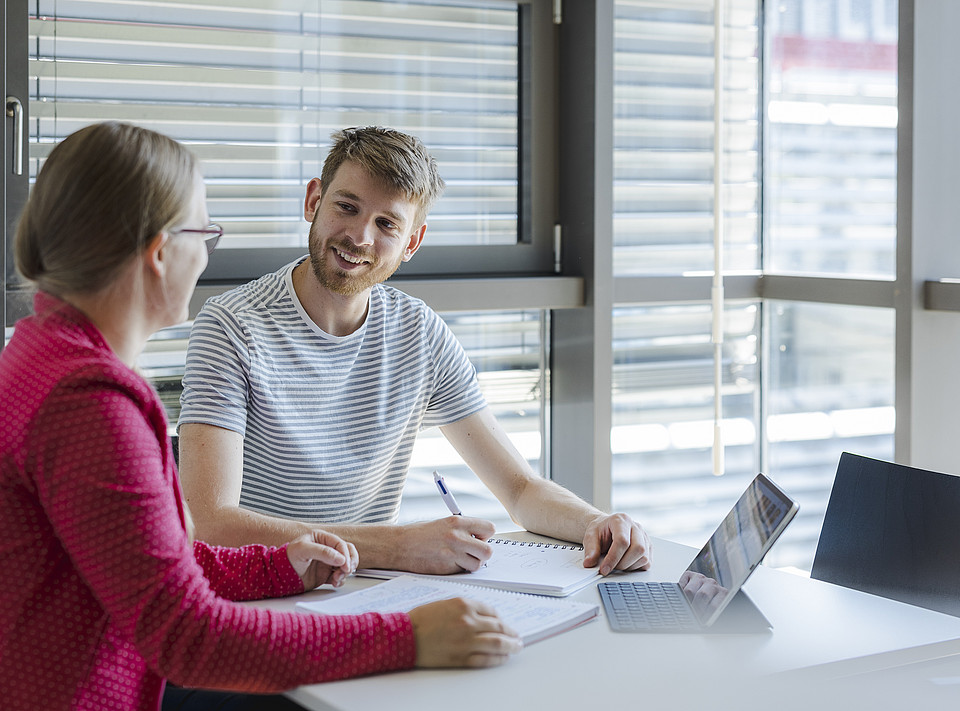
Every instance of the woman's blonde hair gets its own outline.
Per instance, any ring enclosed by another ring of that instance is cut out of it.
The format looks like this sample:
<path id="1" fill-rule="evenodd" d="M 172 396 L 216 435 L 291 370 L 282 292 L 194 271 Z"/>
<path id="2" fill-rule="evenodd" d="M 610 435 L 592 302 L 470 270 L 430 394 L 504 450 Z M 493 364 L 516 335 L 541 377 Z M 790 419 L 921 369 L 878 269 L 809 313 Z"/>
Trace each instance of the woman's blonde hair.
<path id="1" fill-rule="evenodd" d="M 141 251 L 152 237 L 184 218 L 199 174 L 196 158 L 187 149 L 169 137 L 144 128 L 117 122 L 93 124 L 68 136 L 53 149 L 40 170 L 17 229 L 14 248 L 16 266 L 22 275 L 41 289 L 57 295 L 92 293 L 109 284 L 128 260 Z"/>

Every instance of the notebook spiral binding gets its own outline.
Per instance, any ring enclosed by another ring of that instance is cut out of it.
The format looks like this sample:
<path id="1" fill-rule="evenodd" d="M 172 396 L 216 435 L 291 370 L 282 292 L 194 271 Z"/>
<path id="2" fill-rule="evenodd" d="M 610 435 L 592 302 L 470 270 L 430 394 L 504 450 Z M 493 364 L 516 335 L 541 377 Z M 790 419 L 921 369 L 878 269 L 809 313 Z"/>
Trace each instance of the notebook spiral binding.
<path id="1" fill-rule="evenodd" d="M 510 539 L 492 538 L 487 540 L 488 543 L 507 544 L 524 547 L 523 546 L 549 549 L 572 550 L 583 550 L 583 545 L 574 545 L 554 544 L 538 542 L 519 541 Z"/>

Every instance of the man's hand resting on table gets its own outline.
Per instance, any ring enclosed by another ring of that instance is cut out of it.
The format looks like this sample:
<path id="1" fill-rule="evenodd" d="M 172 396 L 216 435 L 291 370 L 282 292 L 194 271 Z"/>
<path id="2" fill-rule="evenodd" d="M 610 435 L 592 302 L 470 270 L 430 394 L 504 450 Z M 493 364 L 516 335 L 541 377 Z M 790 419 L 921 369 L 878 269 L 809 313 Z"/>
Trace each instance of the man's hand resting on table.
<path id="1" fill-rule="evenodd" d="M 522 643 L 514 631 L 504 625 L 493 608 L 478 601 L 455 598 L 427 604 L 416 608 L 409 612 L 416 642 L 416 667 L 489 667 L 501 664 L 512 654 L 522 650 Z"/>
<path id="2" fill-rule="evenodd" d="M 429 574 L 449 574 L 478 570 L 492 554 L 492 547 L 485 541 L 495 533 L 495 527 L 491 522 L 481 519 L 463 516 L 450 516 L 439 520 L 404 525 L 398 528 L 397 552 L 402 554 L 396 569 Z"/>
<path id="3" fill-rule="evenodd" d="M 287 545 L 286 551 L 290 562 L 303 581 L 305 590 L 311 590 L 325 583 L 338 587 L 342 585 L 345 578 L 354 573 L 358 565 L 358 553 L 353 544 L 345 541 L 337 536 L 320 530 L 316 530 L 298 538 Z"/>
<path id="4" fill-rule="evenodd" d="M 614 570 L 632 571 L 649 569 L 651 562 L 651 543 L 645 530 L 635 521 L 624 513 L 602 515 L 589 524 L 585 532 L 583 541 L 584 551 L 584 567 L 593 567 L 599 563 L 599 572 L 605 576 Z"/>

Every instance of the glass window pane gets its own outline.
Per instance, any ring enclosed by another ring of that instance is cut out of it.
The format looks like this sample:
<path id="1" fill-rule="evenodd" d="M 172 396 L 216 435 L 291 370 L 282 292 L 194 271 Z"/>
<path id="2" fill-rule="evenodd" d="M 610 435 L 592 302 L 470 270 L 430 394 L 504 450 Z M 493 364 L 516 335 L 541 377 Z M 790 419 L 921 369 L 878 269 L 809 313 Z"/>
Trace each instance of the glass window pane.
<path id="1" fill-rule="evenodd" d="M 723 350 L 723 433 L 725 444 L 725 475 L 717 477 L 712 474 L 712 453 L 714 408 L 712 322 L 710 304 L 617 308 L 614 313 L 613 428 L 610 438 L 613 456 L 613 508 L 631 513 L 653 535 L 700 547 L 710 535 L 756 473 L 758 454 L 758 365 L 759 305 L 755 303 L 729 303 L 725 311 L 725 340 Z"/>
<path id="2" fill-rule="evenodd" d="M 614 219 L 615 271 L 618 276 L 649 274 L 680 274 L 714 269 L 713 185 L 714 181 L 714 0 L 689 0 L 669 9 L 660 1 L 620 0 L 616 3 L 615 36 Z M 759 139 L 758 116 L 759 54 L 758 7 L 755 0 L 726 0 L 725 47 L 724 168 L 725 268 L 734 271 L 758 269 L 758 173 Z"/>
<path id="3" fill-rule="evenodd" d="M 481 389 L 489 405 L 514 444 L 536 472 L 540 472 L 543 446 L 543 423 L 545 400 L 546 357 L 541 330 L 546 313 L 539 311 L 517 311 L 513 312 L 470 312 L 441 314 L 465 349 L 477 371 Z M 493 522 L 499 531 L 518 529 L 502 505 L 468 467 L 436 427 L 421 431 L 416 443 L 399 516 L 401 522 L 429 520 L 449 515 L 437 491 L 431 474 L 435 468 L 441 473 L 454 492 L 465 515 L 476 516 Z"/>
<path id="4" fill-rule="evenodd" d="M 436 156 L 449 188 L 431 216 L 429 245 L 508 245 L 517 243 L 519 23 L 517 4 L 509 0 L 273 0 L 229 6 L 213 0 L 130 2 L 103 0 L 40 0 L 30 6 L 30 167 L 33 176 L 55 142 L 74 130 L 97 120 L 125 120 L 156 129 L 189 144 L 203 161 L 211 215 L 227 229 L 216 260 L 233 248 L 305 248 L 307 230 L 302 218 L 303 186 L 318 174 L 334 129 L 365 124 L 389 125 L 420 136 Z"/>
<path id="5" fill-rule="evenodd" d="M 766 13 L 766 84 L 767 88 L 764 198 L 768 269 L 779 272 L 893 277 L 895 270 L 896 218 L 897 35 L 896 3 L 875 1 L 853 3 L 848 0 L 781 0 L 770 5 Z"/>
<path id="6" fill-rule="evenodd" d="M 152 335 L 138 360 L 138 368 L 143 375 L 153 386 L 159 395 L 168 419 L 168 431 L 171 436 L 176 435 L 176 425 L 180 412 L 180 399 L 186 352 L 192 321 L 163 329 Z"/>
<path id="7" fill-rule="evenodd" d="M 769 316 L 766 363 L 768 389 L 765 398 L 768 471 L 800 502 L 800 512 L 771 553 L 771 560 L 809 570 L 840 454 L 845 451 L 886 460 L 893 460 L 895 416 L 894 403 L 894 311 L 889 309 L 789 302 L 770 302 L 766 307 Z"/>

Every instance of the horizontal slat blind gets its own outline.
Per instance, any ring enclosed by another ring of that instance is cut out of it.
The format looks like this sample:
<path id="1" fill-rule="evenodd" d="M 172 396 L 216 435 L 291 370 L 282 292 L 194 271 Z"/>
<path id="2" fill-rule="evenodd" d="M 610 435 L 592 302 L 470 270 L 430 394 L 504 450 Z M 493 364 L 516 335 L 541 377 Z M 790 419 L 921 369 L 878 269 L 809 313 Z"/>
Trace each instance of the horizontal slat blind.
<path id="1" fill-rule="evenodd" d="M 645 0 L 619 0 L 616 4 L 615 37 L 615 180 L 614 193 L 615 267 L 618 275 L 673 274 L 713 270 L 713 168 L 714 0 L 653 1 Z M 759 269 L 759 91 L 759 21 L 757 0 L 725 0 L 726 15 L 724 140 L 725 144 L 725 265 L 731 271 Z"/>
<path id="2" fill-rule="evenodd" d="M 654 534 L 700 547 L 753 476 L 757 466 L 759 390 L 758 345 L 762 313 L 758 304 L 729 302 L 724 313 L 724 369 L 723 402 L 726 473 L 721 477 L 712 476 L 713 402 L 713 347 L 711 341 L 712 314 L 710 304 L 658 305 L 616 308 L 614 314 L 613 430 L 612 435 L 614 508 L 630 512 Z"/>
<path id="3" fill-rule="evenodd" d="M 655 535 L 701 546 L 756 472 L 759 452 L 760 375 L 758 365 L 761 310 L 758 303 L 727 303 L 724 313 L 723 382 L 723 420 L 726 472 L 721 478 L 712 475 L 714 373 L 711 304 L 618 305 L 613 312 L 613 504 L 616 509 L 629 511 Z M 714 264 L 714 0 L 617 0 L 615 17 L 614 260 L 617 277 L 637 277 L 712 272 Z M 759 270 L 759 147 L 759 8 L 756 0 L 725 0 L 724 163 L 725 266 L 730 271 Z"/>
<path id="4" fill-rule="evenodd" d="M 449 187 L 431 217 L 429 245 L 515 244 L 517 240 L 519 21 L 516 3 L 505 0 L 420 0 L 412 3 L 383 0 L 278 0 L 263 2 L 116 2 L 93 0 L 36 0 L 30 21 L 31 169 L 34 174 L 54 143 L 74 130 L 97 120 L 118 119 L 154 128 L 189 144 L 203 161 L 211 215 L 227 228 L 223 248 L 305 247 L 306 229 L 301 213 L 304 183 L 318 174 L 332 132 L 345 126 L 371 124 L 390 125 L 420 136 L 436 156 Z"/>
<path id="5" fill-rule="evenodd" d="M 549 390 L 549 371 L 542 366 L 547 360 L 542 336 L 545 311 L 516 311 L 494 313 L 453 313 L 441 314 L 465 349 L 471 361 L 477 369 L 480 387 L 491 409 L 513 443 L 535 471 L 540 471 L 543 447 L 542 412 Z M 515 530 L 517 526 L 491 492 L 471 471 L 437 428 L 421 431 L 414 449 L 400 513 L 401 522 L 432 519 L 449 515 L 432 479 L 432 470 L 438 469 L 454 492 L 465 515 L 476 516 L 493 522 L 500 531 Z"/>
<path id="6" fill-rule="evenodd" d="M 771 475 L 800 501 L 800 514 L 767 559 L 774 564 L 809 568 L 840 451 L 848 450 L 889 459 L 893 443 L 893 310 L 800 303 L 728 304 L 724 313 L 723 410 L 726 474 L 711 476 L 712 412 L 713 401 L 710 308 L 708 304 L 618 305 L 614 312 L 614 427 L 612 432 L 614 505 L 631 511 L 656 534 L 701 545 L 764 459 Z M 895 215 L 896 2 L 885 0 L 779 0 L 775 3 L 723 0 L 726 17 L 725 169 L 726 269 L 758 269 L 762 202 L 768 265 L 791 273 L 892 274 Z M 713 0 L 618 0 L 616 7 L 615 226 L 618 276 L 676 275 L 713 271 Z M 765 140 L 761 182 L 759 153 L 762 135 Z M 762 52 L 767 60 L 762 77 L 758 63 Z M 759 113 L 761 85 L 765 91 L 764 111 Z"/>

